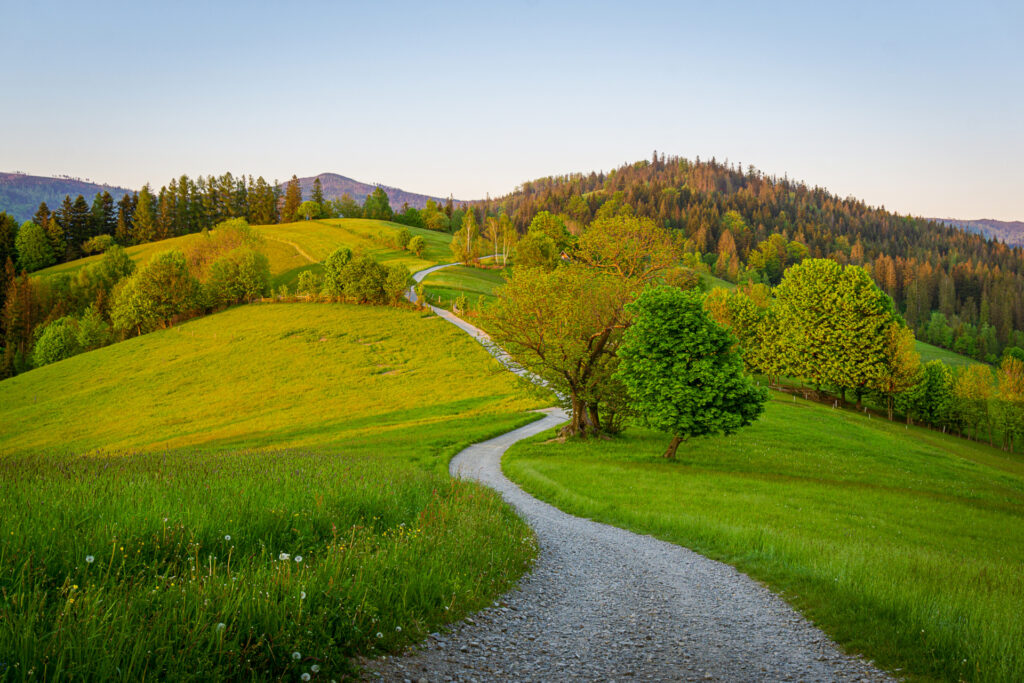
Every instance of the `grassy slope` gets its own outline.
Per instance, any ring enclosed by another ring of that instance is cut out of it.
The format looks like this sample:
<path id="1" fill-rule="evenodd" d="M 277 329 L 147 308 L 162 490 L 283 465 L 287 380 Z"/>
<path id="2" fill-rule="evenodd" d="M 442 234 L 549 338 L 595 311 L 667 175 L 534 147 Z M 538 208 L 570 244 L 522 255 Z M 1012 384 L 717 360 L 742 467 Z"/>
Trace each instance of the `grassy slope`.
<path id="1" fill-rule="evenodd" d="M 916 349 L 920 355 L 922 362 L 928 362 L 934 360 L 940 360 L 946 364 L 954 368 L 969 366 L 969 365 L 982 364 L 978 361 L 952 351 L 928 344 L 918 339 L 915 343 Z"/>
<path id="2" fill-rule="evenodd" d="M 484 306 L 488 307 L 495 301 L 494 290 L 504 283 L 504 271 L 469 267 L 460 265 L 450 267 L 431 274 L 424 281 L 426 295 L 432 304 L 451 310 L 454 299 L 461 295 L 465 295 L 469 306 L 475 310 L 480 295 L 484 295 Z"/>
<path id="3" fill-rule="evenodd" d="M 678 463 L 661 460 L 666 435 L 637 429 L 612 442 L 545 444 L 542 438 L 512 447 L 504 464 L 508 475 L 529 491 L 567 511 L 661 537 L 730 563 L 768 583 L 840 641 L 890 668 L 902 667 L 922 679 L 1024 681 L 1024 623 L 1019 610 L 1024 601 L 1024 460 L 974 443 L 822 406 L 775 394 L 762 420 L 733 436 L 694 441 L 681 449 Z"/>
<path id="4" fill-rule="evenodd" d="M 448 479 L 445 463 L 461 447 L 530 421 L 522 410 L 543 404 L 497 366 L 480 346 L 440 319 L 410 310 L 320 304 L 242 306 L 25 373 L 0 383 L 0 587 L 12 599 L 0 601 L 0 661 L 47 678 L 140 680 L 156 671 L 172 679 L 296 678 L 316 662 L 325 678 L 344 676 L 355 654 L 396 648 L 491 600 L 521 573 L 532 551 L 528 530 L 495 495 L 478 486 Z M 277 561 L 279 551 L 303 556 L 302 563 Z"/>

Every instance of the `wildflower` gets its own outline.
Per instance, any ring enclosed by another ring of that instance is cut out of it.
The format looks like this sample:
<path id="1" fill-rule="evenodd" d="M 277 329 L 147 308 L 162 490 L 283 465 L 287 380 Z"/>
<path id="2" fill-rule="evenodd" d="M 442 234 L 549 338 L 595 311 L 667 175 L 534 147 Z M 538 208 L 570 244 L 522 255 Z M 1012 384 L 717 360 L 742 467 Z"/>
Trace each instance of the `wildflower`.
<path id="1" fill-rule="evenodd" d="M 225 535 L 224 538 L 225 541 L 231 541 L 231 536 L 229 535 Z"/>
<path id="2" fill-rule="evenodd" d="M 278 559 L 281 561 L 286 561 L 290 558 L 290 554 L 282 552 L 279 555 Z"/>
<path id="3" fill-rule="evenodd" d="M 396 626 L 396 632 L 401 632 L 401 630 L 402 630 L 400 626 Z"/>
<path id="4" fill-rule="evenodd" d="M 222 631 L 226 628 L 226 624 L 224 623 L 219 623 L 215 626 L 218 631 Z"/>
<path id="5" fill-rule="evenodd" d="M 293 660 L 297 660 L 301 659 L 301 655 L 300 652 L 296 651 L 292 653 L 292 658 Z"/>
<path id="6" fill-rule="evenodd" d="M 377 638 L 381 638 L 383 637 L 383 633 L 381 632 L 377 632 L 376 635 Z"/>
<path id="7" fill-rule="evenodd" d="M 94 562 L 95 557 L 91 555 L 87 555 L 85 558 L 86 563 L 90 564 Z"/>
<path id="8" fill-rule="evenodd" d="M 299 678 L 303 681 L 310 681 L 311 677 L 309 673 L 303 673 Z"/>
<path id="9" fill-rule="evenodd" d="M 297 563 L 301 563 L 303 558 L 302 557 L 301 555 L 296 555 L 295 559 L 293 560 Z"/>
<path id="10" fill-rule="evenodd" d="M 312 672 L 317 674 L 320 670 L 320 666 L 316 664 L 315 664 L 310 667 Z"/>
<path id="11" fill-rule="evenodd" d="M 306 594 L 303 590 L 301 593 L 300 591 L 300 599 L 302 600 L 306 599 Z"/>

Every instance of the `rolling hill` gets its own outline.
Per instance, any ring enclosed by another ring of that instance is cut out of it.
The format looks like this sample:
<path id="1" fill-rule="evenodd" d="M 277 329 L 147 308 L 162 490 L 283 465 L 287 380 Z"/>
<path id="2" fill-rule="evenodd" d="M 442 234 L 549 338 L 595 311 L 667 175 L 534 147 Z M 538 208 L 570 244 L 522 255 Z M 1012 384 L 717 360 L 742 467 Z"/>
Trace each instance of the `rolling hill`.
<path id="1" fill-rule="evenodd" d="M 107 190 L 116 202 L 123 196 L 134 191 L 127 188 L 95 183 L 78 179 L 45 177 L 13 173 L 0 173 L 0 210 L 13 214 L 19 222 L 31 219 L 39 206 L 40 202 L 45 201 L 52 211 L 58 208 L 66 195 L 74 198 L 81 193 L 90 203 L 97 193 Z"/>
<path id="2" fill-rule="evenodd" d="M 991 219 L 984 219 L 964 220 L 945 218 L 929 218 L 929 220 L 983 235 L 983 236 L 1000 240 L 1009 245 L 1024 246 L 1024 221 L 1002 221 Z"/>
<path id="3" fill-rule="evenodd" d="M 426 204 L 427 200 L 432 199 L 442 204 L 448 199 L 409 192 L 399 188 L 382 185 L 365 183 L 334 173 L 321 173 L 320 175 L 298 178 L 304 199 L 310 198 L 315 179 L 320 178 L 324 193 L 326 199 L 335 200 L 340 199 L 343 194 L 347 194 L 353 199 L 360 203 L 378 186 L 382 188 L 388 194 L 390 205 L 397 210 L 405 203 L 416 208 L 423 208 Z"/>

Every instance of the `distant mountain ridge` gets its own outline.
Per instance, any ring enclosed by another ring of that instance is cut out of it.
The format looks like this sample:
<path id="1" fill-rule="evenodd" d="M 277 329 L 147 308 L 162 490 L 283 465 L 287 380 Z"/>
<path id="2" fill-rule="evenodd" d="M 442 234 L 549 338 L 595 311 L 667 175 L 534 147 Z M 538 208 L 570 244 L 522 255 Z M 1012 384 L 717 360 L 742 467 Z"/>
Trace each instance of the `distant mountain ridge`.
<path id="1" fill-rule="evenodd" d="M 353 199 L 360 203 L 377 187 L 381 187 L 388 195 L 390 205 L 395 211 L 400 211 L 404 203 L 421 210 L 430 199 L 442 204 L 446 202 L 447 198 L 438 197 L 409 192 L 395 187 L 377 184 L 368 184 L 334 173 L 322 173 L 316 176 L 299 178 L 303 199 L 311 199 L 314 180 L 320 178 L 325 198 L 331 200 L 336 200 L 341 198 L 343 194 L 347 194 Z M 281 183 L 282 190 L 287 183 Z M 460 203 L 458 199 L 453 201 Z"/>
<path id="2" fill-rule="evenodd" d="M 0 172 L 0 211 L 5 211 L 15 216 L 18 221 L 29 220 L 34 216 L 41 202 L 45 201 L 51 210 L 57 210 L 67 194 L 74 198 L 82 194 L 90 204 L 97 193 L 108 191 L 116 202 L 124 195 L 133 192 L 131 189 L 77 179 L 35 176 L 17 173 Z"/>
<path id="3" fill-rule="evenodd" d="M 933 221 L 962 229 L 989 237 L 998 239 L 1009 245 L 1018 246 L 1024 246 L 1024 221 L 1002 221 L 991 219 L 983 219 L 965 220 L 945 218 L 927 218 Z"/>

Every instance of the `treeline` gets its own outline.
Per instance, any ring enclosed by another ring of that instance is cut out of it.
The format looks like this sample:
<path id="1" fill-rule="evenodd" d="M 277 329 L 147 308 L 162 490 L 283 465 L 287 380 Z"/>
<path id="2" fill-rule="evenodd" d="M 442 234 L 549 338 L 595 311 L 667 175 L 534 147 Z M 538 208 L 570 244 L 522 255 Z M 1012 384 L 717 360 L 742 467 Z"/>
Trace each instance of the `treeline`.
<path id="1" fill-rule="evenodd" d="M 767 176 L 753 167 L 737 167 L 715 161 L 695 161 L 655 154 L 652 158 L 608 172 L 547 177 L 526 183 L 510 195 L 473 204 L 479 216 L 507 215 L 521 234 L 539 211 L 562 215 L 573 232 L 580 232 L 607 202 L 630 204 L 638 214 L 681 233 L 691 263 L 729 281 L 777 284 L 786 268 L 806 258 L 829 258 L 841 264 L 862 265 L 895 302 L 900 313 L 921 338 L 990 363 L 997 363 L 1005 347 L 1024 346 L 1024 250 L 934 222 L 896 214 L 783 177 Z M 933 321 L 933 312 L 942 314 L 941 324 Z"/>
<path id="2" fill-rule="evenodd" d="M 1001 447 L 1011 451 L 1024 433 L 1024 349 L 1008 346 L 995 373 L 989 366 L 977 364 L 954 371 L 939 360 L 922 365 L 912 333 L 894 307 L 891 298 L 876 286 L 864 268 L 824 259 L 811 259 L 788 269 L 777 287 L 749 283 L 734 290 L 713 289 L 704 304 L 715 319 L 734 333 L 749 371 L 765 375 L 770 383 L 781 387 L 781 378 L 797 379 L 812 388 L 806 391 L 820 395 L 828 392 L 844 403 L 851 395 L 859 408 L 865 399 L 873 399 L 892 420 L 898 412 L 910 423 L 917 421 L 940 429 L 994 442 L 998 433 Z"/>

